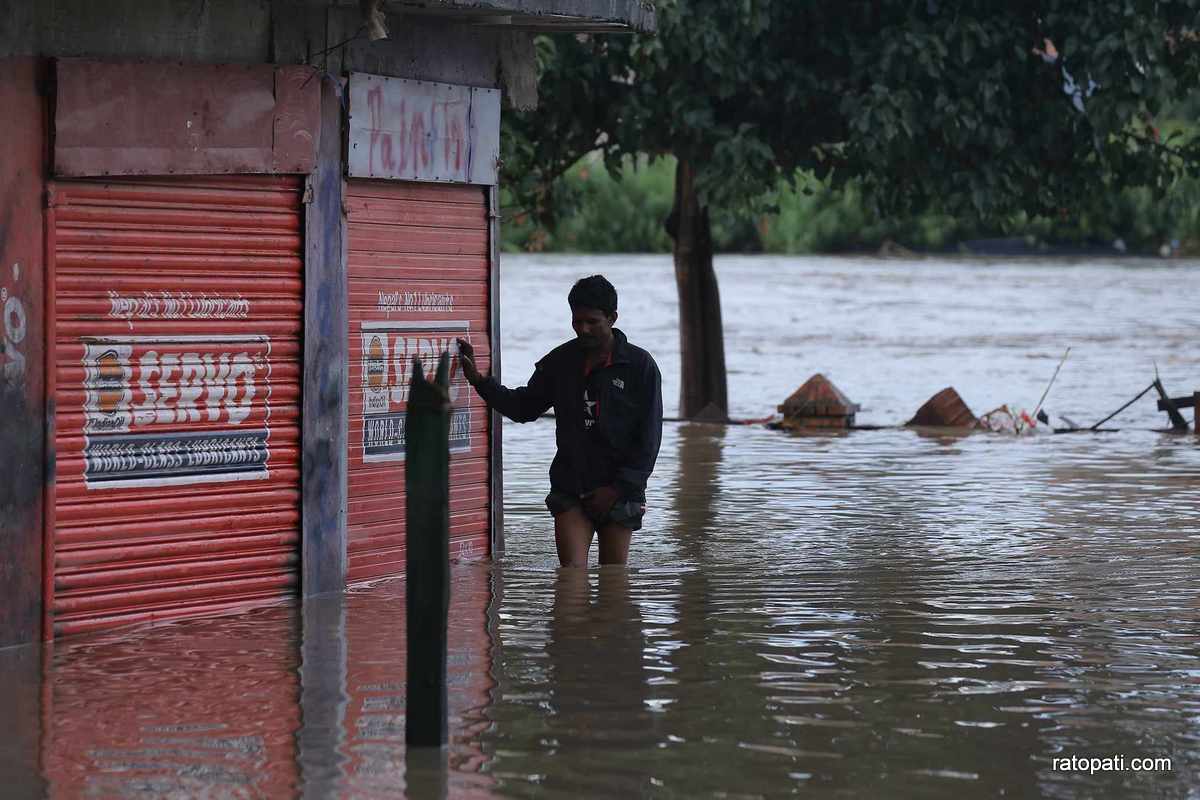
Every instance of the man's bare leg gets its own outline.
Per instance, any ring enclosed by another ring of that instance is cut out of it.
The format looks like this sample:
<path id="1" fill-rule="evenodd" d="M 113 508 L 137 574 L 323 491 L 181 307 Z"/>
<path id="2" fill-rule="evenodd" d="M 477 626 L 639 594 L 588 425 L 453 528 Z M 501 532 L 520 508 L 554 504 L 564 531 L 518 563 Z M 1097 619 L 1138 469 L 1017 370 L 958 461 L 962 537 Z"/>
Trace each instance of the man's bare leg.
<path id="1" fill-rule="evenodd" d="M 561 567 L 587 567 L 588 553 L 595 528 L 593 524 L 579 507 L 574 507 L 554 517 L 556 545 Z"/>
<path id="2" fill-rule="evenodd" d="M 615 523 L 608 523 L 599 529 L 599 560 L 601 565 L 626 565 L 628 560 L 628 554 L 632 533 L 630 529 Z"/>

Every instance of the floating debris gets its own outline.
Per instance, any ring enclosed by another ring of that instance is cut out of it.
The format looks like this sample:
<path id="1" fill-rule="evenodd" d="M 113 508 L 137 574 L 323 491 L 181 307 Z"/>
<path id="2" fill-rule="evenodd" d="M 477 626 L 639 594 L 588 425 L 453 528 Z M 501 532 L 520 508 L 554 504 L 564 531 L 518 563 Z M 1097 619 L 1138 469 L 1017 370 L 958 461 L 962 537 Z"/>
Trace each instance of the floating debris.
<path id="1" fill-rule="evenodd" d="M 1157 409 L 1167 413 L 1172 425 L 1172 429 L 1176 431 L 1187 431 L 1189 427 L 1185 419 L 1178 409 L 1182 407 L 1188 407 L 1192 405 L 1191 398 L 1171 398 L 1165 389 L 1158 375 L 1157 365 L 1155 365 L 1155 379 L 1152 385 L 1156 390 L 1160 398 Z"/>
<path id="2" fill-rule="evenodd" d="M 926 402 L 906 424 L 906 426 L 921 426 L 967 428 L 975 427 L 979 422 L 953 387 L 947 387 L 937 393 Z"/>
<path id="3" fill-rule="evenodd" d="M 1014 435 L 1021 435 L 1032 428 L 1036 428 L 1036 421 L 1032 420 L 1025 411 L 1015 413 L 1005 404 L 982 415 L 978 420 L 977 427 L 983 430 Z M 1025 421 L 1029 421 L 1028 426 Z"/>
<path id="4" fill-rule="evenodd" d="M 860 406 L 850 401 L 834 384 L 821 374 L 814 374 L 777 408 L 784 415 L 779 424 L 780 428 L 796 430 L 823 429 L 843 429 L 853 427 L 856 413 L 860 410 Z"/>
<path id="5" fill-rule="evenodd" d="M 1200 437 L 1200 390 L 1189 396 L 1171 397 L 1163 386 L 1155 367 L 1155 380 L 1138 394 L 1115 411 L 1088 428 L 1061 414 L 1055 414 L 1065 426 L 1053 426 L 1050 415 L 1043 406 L 1072 349 L 1067 348 L 1032 412 L 1020 406 L 1001 405 L 977 418 L 953 387 L 946 387 L 931 397 L 903 427 L 957 428 L 965 431 L 978 430 L 1017 436 L 1045 433 L 1112 433 L 1120 429 L 1102 427 L 1151 391 L 1157 391 L 1159 396 L 1158 409 L 1169 414 L 1171 429 L 1154 429 L 1159 432 L 1185 432 L 1194 429 Z M 893 425 L 856 425 L 855 418 L 861 406 L 852 402 L 825 376 L 819 373 L 812 376 L 777 408 L 782 418 L 719 420 L 722 424 L 763 424 L 773 430 L 878 430 L 897 427 Z M 1181 410 L 1193 409 L 1194 421 L 1190 426 Z"/>
<path id="6" fill-rule="evenodd" d="M 1190 408 L 1194 409 L 1194 419 L 1193 426 L 1197 434 L 1200 435 L 1200 391 L 1196 391 L 1191 397 L 1168 398 L 1164 396 L 1158 402 L 1157 407 L 1159 411 L 1166 411 L 1169 415 L 1173 409 L 1177 415 L 1181 409 Z M 1179 419 L 1183 421 L 1183 428 L 1186 428 L 1186 422 L 1180 414 Z M 1180 427 L 1172 417 L 1173 427 L 1178 428 Z"/>

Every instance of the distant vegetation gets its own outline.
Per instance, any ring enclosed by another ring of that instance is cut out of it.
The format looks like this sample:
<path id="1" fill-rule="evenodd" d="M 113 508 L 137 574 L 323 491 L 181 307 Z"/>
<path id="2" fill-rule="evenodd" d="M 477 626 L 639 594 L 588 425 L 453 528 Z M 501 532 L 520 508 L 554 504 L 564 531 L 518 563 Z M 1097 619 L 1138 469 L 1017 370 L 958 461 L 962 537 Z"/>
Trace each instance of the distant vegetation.
<path id="1" fill-rule="evenodd" d="M 834 190 L 815 180 L 800 181 L 801 191 L 782 183 L 753 209 L 730 214 L 713 208 L 714 241 L 718 252 L 798 254 L 874 251 L 894 245 L 917 251 L 957 251 L 962 243 L 978 239 L 1011 238 L 1023 240 L 1030 248 L 1053 247 L 1113 249 L 1118 242 L 1131 252 L 1158 253 L 1163 246 L 1175 244 L 1177 253 L 1200 255 L 1200 180 L 1182 178 L 1157 202 L 1145 187 L 1116 189 L 1095 210 L 1081 216 L 1064 215 L 1056 219 L 1018 215 L 992 227 L 931 212 L 904 219 L 884 218 L 873 212 L 855 182 Z M 626 160 L 618 176 L 611 175 L 600 158 L 586 156 L 559 179 L 553 191 L 554 202 L 562 207 L 553 230 L 538 225 L 527 215 L 505 211 L 503 230 L 506 251 L 610 253 L 668 253 L 672 243 L 662 224 L 672 208 L 675 168 L 673 158 Z"/>

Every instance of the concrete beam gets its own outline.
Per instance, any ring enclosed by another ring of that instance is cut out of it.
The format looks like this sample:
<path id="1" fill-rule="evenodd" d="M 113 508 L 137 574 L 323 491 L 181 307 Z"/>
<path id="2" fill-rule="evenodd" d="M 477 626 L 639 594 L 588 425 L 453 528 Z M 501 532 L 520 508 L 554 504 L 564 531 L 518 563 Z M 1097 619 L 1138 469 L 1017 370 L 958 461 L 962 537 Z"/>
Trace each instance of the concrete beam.
<path id="1" fill-rule="evenodd" d="M 500 32 L 458 24 L 456 20 L 390 14 L 387 19 L 390 38 L 372 42 L 361 36 L 362 18 L 357 7 L 329 9 L 327 34 L 329 53 L 321 58 L 329 72 L 341 75 L 353 72 L 489 88 L 499 88 Z"/>
<path id="2" fill-rule="evenodd" d="M 61 57 L 152 59 L 213 63 L 264 63 L 269 61 L 271 46 L 271 3 L 267 0 L 164 0 L 158 3 L 135 0 L 45 0 L 36 4 L 39 54 Z"/>
<path id="3" fill-rule="evenodd" d="M 508 26 L 541 31 L 653 32 L 657 29 L 653 4 L 647 0 L 390 0 L 387 7 L 394 12 L 463 16 L 465 22 L 474 16 L 479 24 Z"/>

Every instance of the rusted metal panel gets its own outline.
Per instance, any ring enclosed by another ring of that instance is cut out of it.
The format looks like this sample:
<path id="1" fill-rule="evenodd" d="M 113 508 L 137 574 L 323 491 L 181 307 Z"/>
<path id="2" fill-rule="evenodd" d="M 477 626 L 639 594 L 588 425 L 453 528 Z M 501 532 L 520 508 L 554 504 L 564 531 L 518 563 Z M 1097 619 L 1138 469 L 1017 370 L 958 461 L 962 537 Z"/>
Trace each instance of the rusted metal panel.
<path id="1" fill-rule="evenodd" d="M 321 126 L 321 78 L 312 68 L 291 66 L 274 67 L 274 80 L 276 107 L 273 122 L 273 173 L 309 173 L 316 165 L 319 133 Z M 337 97 L 330 97 L 330 103 L 336 103 Z"/>
<path id="2" fill-rule="evenodd" d="M 38 90 L 39 66 L 33 59 L 0 60 L 0 140 L 5 148 L 0 161 L 0 454 L 0 613 L 0 648 L 38 640 L 42 621 L 42 540 L 45 463 L 43 430 L 45 426 L 43 204 L 46 136 L 44 102 Z"/>
<path id="3" fill-rule="evenodd" d="M 314 167 L 320 104 L 320 82 L 312 68 L 298 66 L 276 67 L 269 65 L 208 65 L 139 62 L 111 63 L 79 59 L 61 59 L 58 63 L 54 172 L 59 177 L 192 174 L 307 173 Z"/>
<path id="4" fill-rule="evenodd" d="M 348 157 L 348 173 L 351 177 L 494 185 L 498 177 L 500 94 L 498 90 L 353 73 L 350 77 L 350 115 Z"/>
<path id="5" fill-rule="evenodd" d="M 405 549 L 404 428 L 408 387 L 414 355 L 430 366 L 443 349 L 457 354 L 456 338 L 469 338 L 485 365 L 490 357 L 488 206 L 483 188 L 352 180 L 347 186 L 349 301 L 349 398 L 348 581 L 403 574 Z M 455 357 L 451 371 L 451 557 L 470 558 L 488 554 L 490 488 L 488 411 L 463 377 Z"/>
<path id="6" fill-rule="evenodd" d="M 300 183 L 292 177 L 57 182 L 53 187 L 55 241 L 54 304 L 57 484 L 54 514 L 53 630 L 61 635 L 291 595 L 296 584 L 299 555 L 299 423 L 302 301 Z"/>

